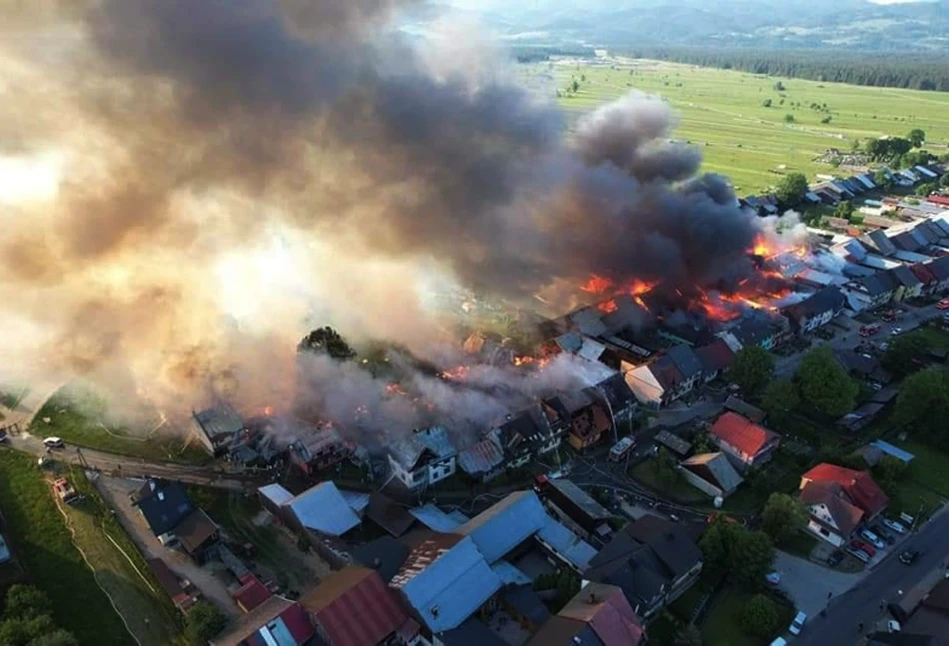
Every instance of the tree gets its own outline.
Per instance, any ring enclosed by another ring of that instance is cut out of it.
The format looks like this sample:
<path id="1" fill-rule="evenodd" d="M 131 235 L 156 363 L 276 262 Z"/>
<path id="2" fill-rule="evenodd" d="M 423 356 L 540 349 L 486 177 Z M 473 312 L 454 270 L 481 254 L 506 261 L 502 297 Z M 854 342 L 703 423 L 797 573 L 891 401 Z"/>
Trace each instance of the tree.
<path id="1" fill-rule="evenodd" d="M 764 638 L 771 636 L 778 626 L 779 613 L 776 603 L 766 595 L 758 593 L 754 595 L 741 607 L 739 619 L 742 627 L 749 634 Z"/>
<path id="2" fill-rule="evenodd" d="M 781 81 L 777 81 L 773 86 L 775 91 L 782 92 L 786 90 L 786 89 L 782 82 Z"/>
<path id="3" fill-rule="evenodd" d="M 768 413 L 770 420 L 779 422 L 785 419 L 787 415 L 799 405 L 800 401 L 795 385 L 788 379 L 778 379 L 770 383 L 764 393 L 762 400 L 762 407 Z"/>
<path id="4" fill-rule="evenodd" d="M 930 344 L 923 336 L 916 334 L 911 334 L 900 336 L 890 342 L 887 349 L 880 360 L 884 368 L 898 376 L 904 376 L 918 369 L 930 349 Z"/>
<path id="5" fill-rule="evenodd" d="M 949 427 L 945 424 L 949 416 L 949 381 L 944 368 L 934 366 L 907 377 L 904 381 L 897 399 L 894 415 L 894 419 L 897 423 L 915 431 L 919 431 L 924 439 L 940 447 L 949 448 Z"/>
<path id="6" fill-rule="evenodd" d="M 768 98 L 770 99 L 765 99 L 762 104 L 764 108 L 770 108 L 772 105 L 772 99 Z"/>
<path id="7" fill-rule="evenodd" d="M 739 524 L 718 518 L 706 531 L 700 540 L 699 545 L 703 553 L 703 561 L 708 568 L 728 576 L 738 583 L 750 586 L 755 586 L 763 582 L 764 577 L 770 570 L 775 556 L 772 542 L 768 535 L 760 531 L 750 531 Z"/>
<path id="8" fill-rule="evenodd" d="M 775 191 L 775 195 L 782 204 L 787 207 L 793 207 L 801 202 L 808 190 L 808 184 L 806 176 L 802 173 L 798 172 L 792 172 L 782 177 L 777 186 Z"/>
<path id="9" fill-rule="evenodd" d="M 35 615 L 28 617 L 14 617 L 5 619 L 0 625 L 0 644 L 7 646 L 26 646 L 36 639 L 56 631 L 56 626 L 49 615 Z"/>
<path id="10" fill-rule="evenodd" d="M 188 637 L 199 644 L 205 644 L 222 631 L 228 621 L 216 606 L 207 601 L 198 601 L 190 610 L 185 621 L 186 626 L 185 632 Z"/>
<path id="11" fill-rule="evenodd" d="M 78 641 L 70 632 L 60 629 L 37 638 L 31 641 L 28 646 L 80 646 Z"/>
<path id="12" fill-rule="evenodd" d="M 944 188 L 949 188 L 949 173 L 946 173 L 941 177 L 940 182 L 940 186 Z"/>
<path id="13" fill-rule="evenodd" d="M 880 482 L 884 489 L 894 489 L 901 482 L 905 479 L 908 472 L 908 465 L 899 459 L 892 456 L 886 455 L 873 467 L 873 473 Z"/>
<path id="14" fill-rule="evenodd" d="M 880 170 L 875 173 L 873 177 L 873 181 L 876 185 L 881 187 L 888 191 L 892 190 L 895 185 L 893 179 L 886 174 L 883 170 Z"/>
<path id="15" fill-rule="evenodd" d="M 356 353 L 339 333 L 331 327 L 327 326 L 316 329 L 310 333 L 298 344 L 298 352 L 324 353 L 335 359 L 346 360 L 354 358 Z"/>
<path id="16" fill-rule="evenodd" d="M 829 124 L 832 120 L 832 116 L 830 115 L 826 115 L 819 121 L 823 124 Z"/>
<path id="17" fill-rule="evenodd" d="M 926 140 L 926 136 L 925 132 L 921 129 L 916 128 L 912 130 L 908 133 L 907 138 L 914 148 L 920 148 Z"/>
<path id="18" fill-rule="evenodd" d="M 792 123 L 796 120 L 795 119 L 794 115 L 790 113 L 786 113 L 784 117 L 785 124 L 786 123 Z"/>
<path id="19" fill-rule="evenodd" d="M 774 361 L 772 355 L 758 345 L 745 346 L 737 352 L 729 372 L 731 380 L 738 384 L 744 394 L 754 397 L 764 389 L 771 379 L 774 371 Z"/>
<path id="20" fill-rule="evenodd" d="M 784 541 L 806 525 L 808 520 L 808 514 L 800 499 L 783 493 L 772 493 L 767 502 L 762 513 L 762 529 L 777 543 Z"/>
<path id="21" fill-rule="evenodd" d="M 702 646 L 703 642 L 701 632 L 694 624 L 690 622 L 683 625 L 676 633 L 674 642 L 675 646 Z"/>
<path id="22" fill-rule="evenodd" d="M 834 216 L 841 219 L 850 220 L 854 212 L 854 205 L 849 201 L 841 201 L 835 210 Z"/>
<path id="23" fill-rule="evenodd" d="M 937 182 L 928 182 L 920 184 L 916 187 L 915 192 L 916 195 L 924 197 L 928 196 L 932 193 L 935 192 L 938 187 Z"/>
<path id="24" fill-rule="evenodd" d="M 672 465 L 672 458 L 668 451 L 665 447 L 660 447 L 653 461 L 652 465 L 655 476 L 661 486 L 668 488 L 672 487 L 678 479 L 678 474 Z"/>
<path id="25" fill-rule="evenodd" d="M 10 587 L 5 598 L 4 614 L 6 618 L 28 618 L 40 615 L 50 615 L 52 611 L 52 605 L 47 595 L 42 591 L 32 586 L 17 584 Z"/>
<path id="26" fill-rule="evenodd" d="M 575 93 L 579 90 L 579 84 L 575 78 L 572 82 L 571 87 L 572 92 Z"/>
<path id="27" fill-rule="evenodd" d="M 796 376 L 801 398 L 819 412 L 831 416 L 840 416 L 853 409 L 859 386 L 837 361 L 830 346 L 822 345 L 807 352 L 800 364 Z"/>

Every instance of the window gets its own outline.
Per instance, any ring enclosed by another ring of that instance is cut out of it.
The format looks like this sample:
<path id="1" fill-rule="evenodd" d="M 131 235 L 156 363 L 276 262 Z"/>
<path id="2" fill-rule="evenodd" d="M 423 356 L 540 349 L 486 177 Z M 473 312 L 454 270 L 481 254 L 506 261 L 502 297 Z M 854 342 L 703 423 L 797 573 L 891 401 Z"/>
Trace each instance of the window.
<path id="1" fill-rule="evenodd" d="M 826 537 L 830 537 L 830 535 L 829 531 L 822 527 L 819 528 L 819 533 L 824 536 Z"/>

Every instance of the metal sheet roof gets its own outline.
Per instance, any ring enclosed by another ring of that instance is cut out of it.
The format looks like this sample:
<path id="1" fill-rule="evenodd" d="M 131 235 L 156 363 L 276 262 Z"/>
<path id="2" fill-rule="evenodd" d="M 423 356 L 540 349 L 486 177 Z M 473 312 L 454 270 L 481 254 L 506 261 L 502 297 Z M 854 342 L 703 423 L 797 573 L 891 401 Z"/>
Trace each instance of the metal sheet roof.
<path id="1" fill-rule="evenodd" d="M 466 473 L 470 475 L 482 474 L 493 470 L 504 462 L 504 452 L 498 440 L 496 433 L 492 433 L 487 437 L 479 442 L 460 451 L 458 457 L 458 466 Z"/>
<path id="2" fill-rule="evenodd" d="M 407 601 L 431 631 L 439 632 L 457 627 L 480 608 L 490 597 L 502 587 L 502 581 L 489 566 L 471 538 L 463 537 L 452 545 L 440 539 L 458 537 L 441 537 L 421 543 L 410 555 L 405 565 L 389 584 L 401 590 Z"/>
<path id="3" fill-rule="evenodd" d="M 280 506 L 286 504 L 295 496 L 279 484 L 271 484 L 259 488 L 258 492 L 276 505 Z"/>
<path id="4" fill-rule="evenodd" d="M 370 494 L 365 492 L 360 492 L 345 490 L 340 490 L 340 493 L 352 509 L 358 514 L 362 514 L 365 510 L 369 503 Z"/>
<path id="5" fill-rule="evenodd" d="M 333 482 L 323 482 L 294 497 L 288 504 L 294 514 L 303 526 L 330 536 L 339 536 L 360 524 L 360 520 L 354 512 L 346 499 L 338 489 Z"/>
<path id="6" fill-rule="evenodd" d="M 908 464 L 915 457 L 913 454 L 903 450 L 883 440 L 877 440 L 870 445 L 879 449 L 883 452 Z"/>
<path id="7" fill-rule="evenodd" d="M 460 521 L 447 514 L 433 504 L 429 503 L 421 507 L 410 509 L 409 513 L 421 523 L 430 529 L 437 532 L 448 533 L 453 531 L 465 521 Z"/>
<path id="8" fill-rule="evenodd" d="M 521 491 L 512 493 L 468 522 L 453 531 L 470 537 L 489 563 L 493 563 L 502 557 L 542 528 L 547 515 L 536 493 L 532 491 Z"/>
<path id="9" fill-rule="evenodd" d="M 501 560 L 490 567 L 494 571 L 505 585 L 531 585 L 533 580 L 506 560 Z"/>
<path id="10" fill-rule="evenodd" d="M 593 547 L 581 539 L 562 524 L 548 515 L 545 515 L 543 526 L 537 534 L 537 539 L 548 546 L 577 569 L 581 571 L 585 570 L 597 552 Z"/>

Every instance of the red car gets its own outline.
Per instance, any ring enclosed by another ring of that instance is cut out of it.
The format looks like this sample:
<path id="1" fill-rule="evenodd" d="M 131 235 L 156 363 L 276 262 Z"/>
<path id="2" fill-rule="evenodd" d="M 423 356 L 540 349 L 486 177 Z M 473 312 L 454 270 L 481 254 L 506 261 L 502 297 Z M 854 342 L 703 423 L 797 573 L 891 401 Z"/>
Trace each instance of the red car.
<path id="1" fill-rule="evenodd" d="M 876 555 L 876 548 L 864 541 L 858 540 L 853 540 L 850 545 L 852 548 L 860 550 L 864 552 L 872 558 Z"/>
<path id="2" fill-rule="evenodd" d="M 936 307 L 940 310 L 944 310 L 949 309 L 949 299 L 943 299 L 938 302 L 938 303 Z"/>

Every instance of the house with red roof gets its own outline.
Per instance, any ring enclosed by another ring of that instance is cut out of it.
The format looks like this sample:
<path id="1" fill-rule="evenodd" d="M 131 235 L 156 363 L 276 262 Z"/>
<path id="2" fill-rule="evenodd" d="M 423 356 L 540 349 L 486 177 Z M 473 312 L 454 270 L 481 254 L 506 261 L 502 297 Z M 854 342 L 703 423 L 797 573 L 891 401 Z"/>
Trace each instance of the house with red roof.
<path id="1" fill-rule="evenodd" d="M 237 590 L 232 593 L 235 602 L 243 612 L 250 612 L 262 604 L 273 595 L 270 592 L 257 577 L 249 573 L 240 579 L 241 585 Z"/>
<path id="2" fill-rule="evenodd" d="M 301 600 L 301 604 L 306 610 L 323 641 L 334 646 L 359 646 L 382 643 L 402 628 L 410 619 L 404 607 L 395 593 L 389 589 L 376 570 L 360 566 L 349 566 L 323 579 L 321 583 Z"/>
<path id="3" fill-rule="evenodd" d="M 228 631 L 214 638 L 209 642 L 210 646 L 302 646 L 315 637 L 316 633 L 303 607 L 298 603 L 277 595 L 273 595 L 263 603 L 245 615 Z"/>
<path id="4" fill-rule="evenodd" d="M 558 613 L 548 620 L 528 643 L 528 646 L 572 646 L 576 644 L 594 644 L 606 646 L 637 646 L 645 640 L 645 630 L 620 588 L 612 585 L 590 582 Z"/>
<path id="5" fill-rule="evenodd" d="M 888 498 L 867 472 L 858 471 L 823 462 L 801 476 L 800 497 L 809 512 L 810 517 L 807 529 L 816 536 L 839 547 L 847 542 L 853 533 L 860 525 L 873 519 L 887 506 Z"/>
<path id="6" fill-rule="evenodd" d="M 719 447 L 733 465 L 742 473 L 760 466 L 769 461 L 780 444 L 780 436 L 769 430 L 732 411 L 728 411 L 719 417 L 710 429 L 711 440 Z"/>

